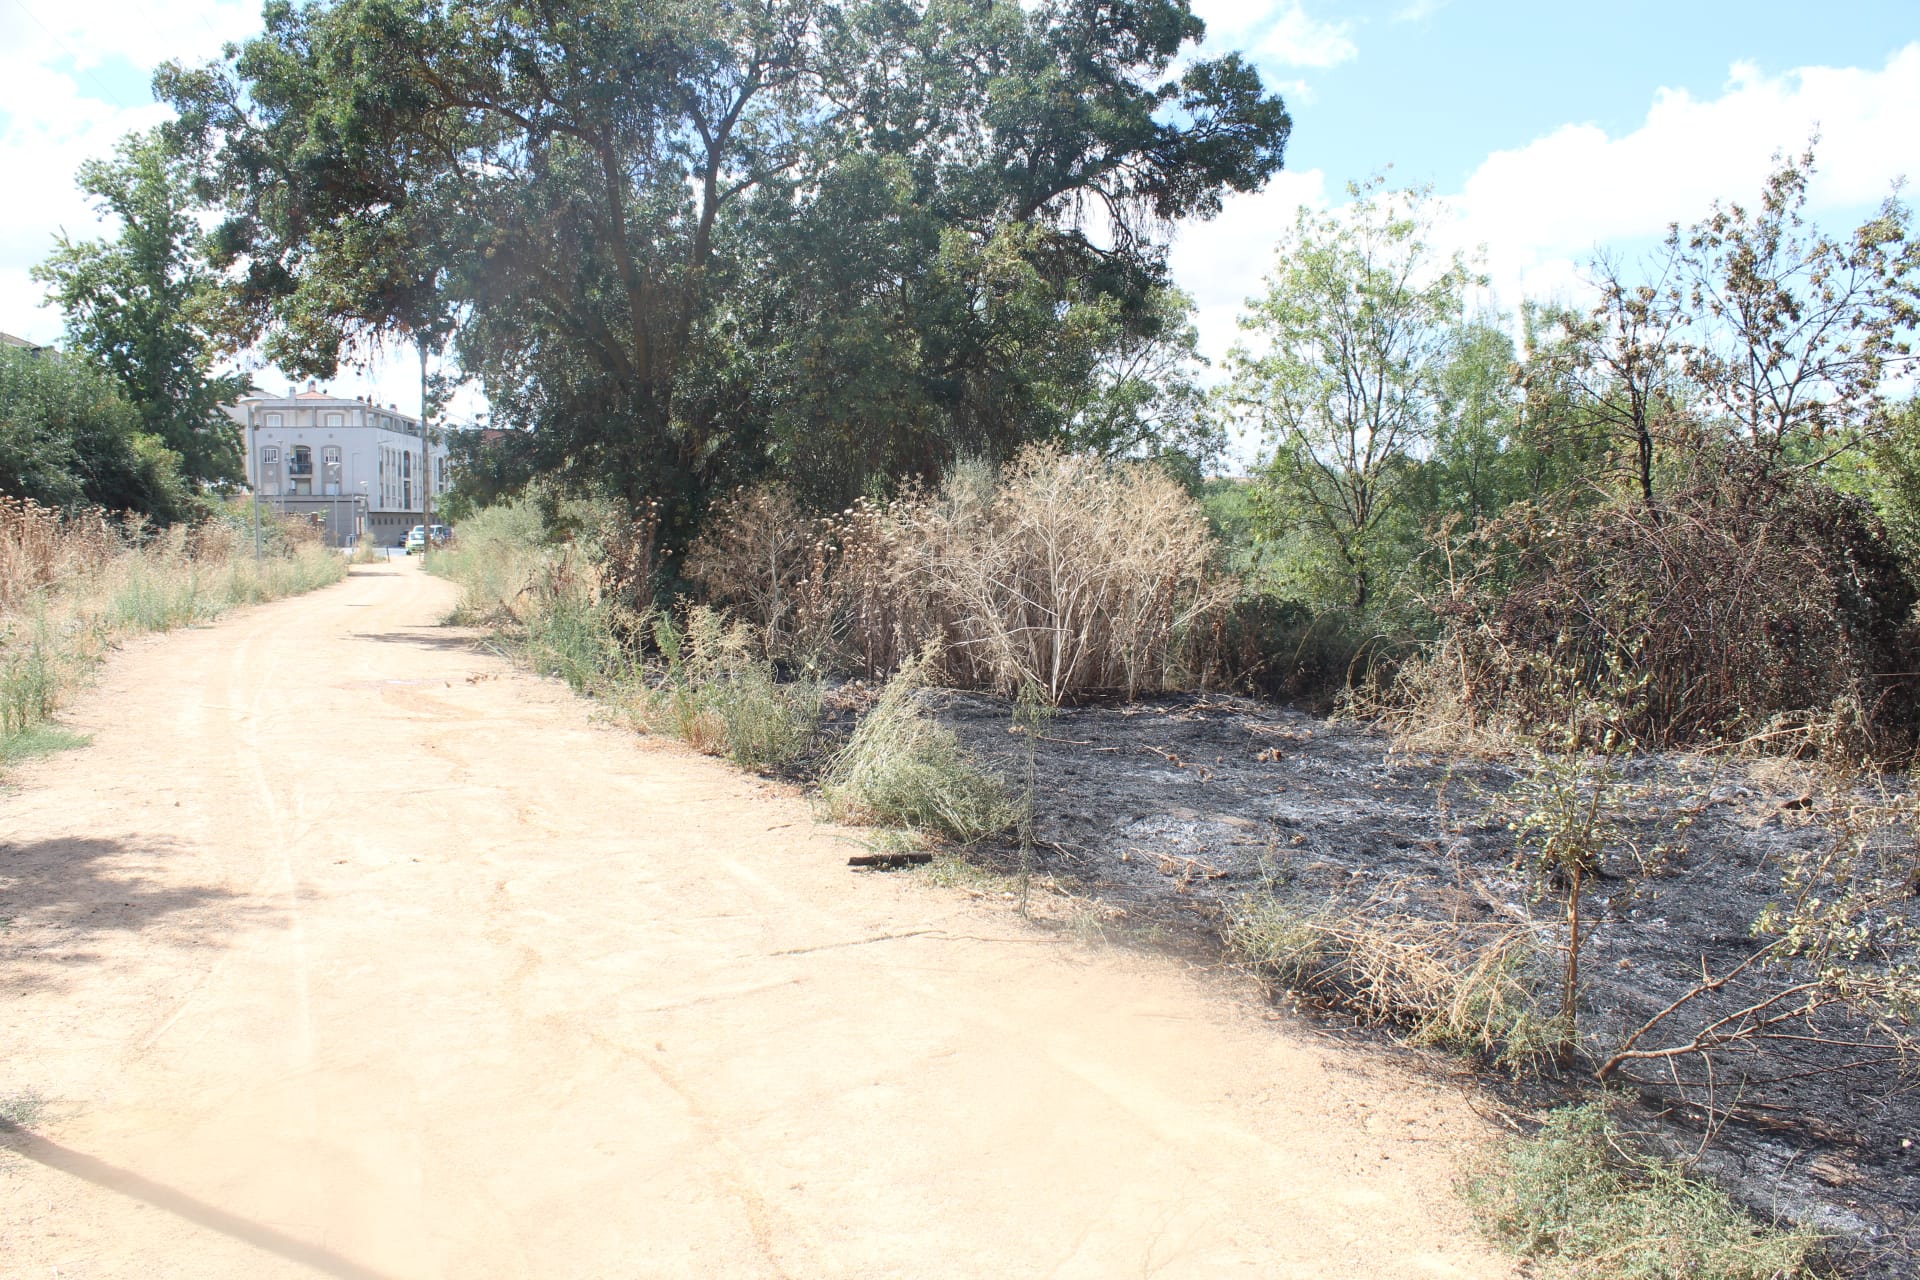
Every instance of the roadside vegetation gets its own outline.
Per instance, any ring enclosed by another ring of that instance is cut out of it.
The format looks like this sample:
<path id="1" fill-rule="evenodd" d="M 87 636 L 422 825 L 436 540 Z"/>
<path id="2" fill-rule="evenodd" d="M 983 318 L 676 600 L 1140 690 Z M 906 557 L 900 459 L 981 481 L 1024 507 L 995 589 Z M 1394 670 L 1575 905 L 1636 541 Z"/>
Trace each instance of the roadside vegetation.
<path id="1" fill-rule="evenodd" d="M 339 580 L 347 573 L 344 559 L 322 546 L 318 533 L 292 523 L 268 522 L 264 556 L 256 567 L 249 518 L 236 506 L 200 523 L 155 530 L 137 519 L 117 521 L 98 509 L 61 512 L 18 499 L 0 498 L 0 765 L 81 741 L 54 721 L 59 710 L 118 641 L 135 634 L 169 630 L 211 619 L 236 607 L 310 590 Z"/>
<path id="2" fill-rule="evenodd" d="M 1535 1135 L 1510 1141 L 1500 1156 L 1465 1184 L 1466 1199 L 1478 1210 L 1492 1238 L 1535 1263 L 1533 1273 L 1548 1280 L 1786 1280 L 1825 1274 L 1817 1266 L 1823 1238 L 1813 1230 L 1777 1228 L 1758 1223 L 1715 1187 L 1688 1175 L 1682 1164 L 1643 1152 L 1611 1115 L 1604 1101 L 1555 1111 Z"/>
<path id="3" fill-rule="evenodd" d="M 305 377 L 401 337 L 484 391 L 497 428 L 458 443 L 457 544 L 431 563 L 461 586 L 458 615 L 634 726 L 755 769 L 817 783 L 829 813 L 917 841 L 1016 848 L 1023 886 L 1040 856 L 1036 755 L 1057 710 L 1221 690 L 1286 699 L 1370 723 L 1397 747 L 1500 765 L 1500 779 L 1437 798 L 1449 828 L 1498 831 L 1511 896 L 1433 916 L 1384 877 L 1341 899 L 1305 900 L 1276 867 L 1220 915 L 1227 952 L 1275 987 L 1512 1073 L 1633 1086 L 1666 1076 L 1714 1131 L 1750 1113 L 1768 1053 L 1819 1057 L 1806 1071 L 1842 1073 L 1916 1061 L 1915 805 L 1908 777 L 1920 740 L 1920 402 L 1912 397 L 1920 247 L 1897 192 L 1858 228 L 1829 234 L 1807 220 L 1813 151 L 1782 155 L 1754 200 L 1687 211 L 1644 262 L 1596 258 L 1576 299 L 1489 312 L 1476 257 L 1440 250 L 1431 193 L 1360 182 L 1338 212 L 1301 211 L 1279 240 L 1217 385 L 1206 391 L 1191 306 L 1166 273 L 1167 233 L 1278 172 L 1292 125 L 1282 102 L 1241 55 L 1201 56 L 1206 31 L 1186 3 L 780 7 L 479 4 L 414 20 L 345 0 L 279 12 L 263 34 L 205 67 L 165 66 L 155 84 L 177 119 L 81 173 L 118 239 L 61 243 L 39 273 L 67 315 L 69 353 L 0 354 L 0 492 L 55 507 L 8 507 L 19 546 L 45 534 L 60 569 L 0 567 L 5 741 L 47 744 L 60 693 L 112 638 L 310 584 L 341 567 L 283 528 L 259 578 L 213 505 L 238 474 L 219 356 L 250 349 Z M 1593 1009 L 1593 940 L 1685 861 L 1702 800 L 1656 782 L 1679 750 L 1731 761 L 1773 756 L 1810 771 L 1790 817 L 1823 833 L 1768 866 L 1770 903 L 1653 985 L 1662 996 L 1622 1026 Z M 1601 1114 L 1555 1119 L 1493 1213 L 1505 1241 L 1563 1275 L 1793 1275 L 1801 1237 L 1753 1237 L 1750 1274 L 1688 1232 L 1745 1229 L 1671 1168 L 1630 1158 Z M 996 772 L 941 720 L 942 698 L 992 699 L 1025 757 Z M 1618 1229 L 1552 1216 L 1571 1201 L 1612 1206 Z M 1219 474 L 1232 435 L 1259 449 L 1246 474 Z M 1207 762 L 1159 752 L 1172 776 L 1206 783 Z M 1183 888 L 1219 870 L 1168 857 Z"/>

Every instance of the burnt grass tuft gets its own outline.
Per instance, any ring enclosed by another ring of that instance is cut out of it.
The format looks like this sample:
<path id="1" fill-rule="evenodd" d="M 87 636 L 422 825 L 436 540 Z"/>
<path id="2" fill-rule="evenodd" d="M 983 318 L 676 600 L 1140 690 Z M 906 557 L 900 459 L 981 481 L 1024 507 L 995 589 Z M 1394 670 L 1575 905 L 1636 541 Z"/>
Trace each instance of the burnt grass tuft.
<path id="1" fill-rule="evenodd" d="M 1035 869 L 1119 912 L 1133 933 L 1217 956 L 1229 906 L 1253 893 L 1311 910 L 1481 923 L 1527 916 L 1531 903 L 1506 830 L 1488 814 L 1485 796 L 1515 779 L 1500 762 L 1394 751 L 1388 737 L 1360 725 L 1239 698 L 1192 695 L 1063 709 L 1036 741 Z M 1810 1040 L 1721 1055 L 1709 1084 L 1695 1066 L 1649 1068 L 1624 1083 L 1637 1097 L 1635 1126 L 1719 1184 L 1761 1218 L 1812 1227 L 1835 1238 L 1835 1261 L 1853 1276 L 1907 1276 L 1920 1252 L 1920 1086 L 1893 1061 L 1836 1073 L 1840 1050 Z M 1592 898 L 1596 926 L 1585 951 L 1581 1046 L 1593 1058 L 1698 980 L 1703 956 L 1717 973 L 1753 951 L 1752 924 L 1779 888 L 1779 858 L 1821 836 L 1793 813 L 1792 795 L 1745 766 L 1670 755 L 1634 767 L 1692 818 L 1684 853 L 1666 866 L 1606 872 Z M 1010 777 L 1024 776 L 1026 746 L 1002 701 L 948 692 L 928 695 L 977 759 Z M 1544 1090 L 1565 1101 L 1586 1083 L 1579 1066 L 1521 1085 L 1488 1077 L 1539 1102 Z M 1704 1020 L 1787 980 L 1767 972 L 1693 1015 Z M 1005 869 L 1017 865 L 1019 851 L 1004 841 L 978 847 L 967 856 Z M 1826 1018 L 1823 1034 L 1873 1045 L 1873 1028 Z"/>

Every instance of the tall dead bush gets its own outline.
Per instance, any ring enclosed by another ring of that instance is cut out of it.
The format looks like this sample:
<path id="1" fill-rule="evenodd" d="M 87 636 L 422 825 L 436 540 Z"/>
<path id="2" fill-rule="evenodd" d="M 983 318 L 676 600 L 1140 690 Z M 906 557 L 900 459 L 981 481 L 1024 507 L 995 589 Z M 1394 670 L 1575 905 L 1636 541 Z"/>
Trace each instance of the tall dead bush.
<path id="1" fill-rule="evenodd" d="M 0 496 L 0 613 L 23 602 L 34 591 L 54 585 L 70 577 L 97 570 L 124 549 L 125 543 L 103 511 L 90 508 L 66 514 L 26 499 Z"/>
<path id="2" fill-rule="evenodd" d="M 1182 487 L 1158 467 L 1033 448 L 997 474 L 979 463 L 958 466 L 938 488 L 912 487 L 888 503 L 863 502 L 822 520 L 810 520 L 779 488 L 742 493 L 722 505 L 689 559 L 689 570 L 714 602 L 726 604 L 762 630 L 771 648 L 805 643 L 871 675 L 894 670 L 915 652 L 936 651 L 945 684 L 1009 692 L 1032 685 L 1053 702 L 1098 690 L 1137 695 L 1190 683 L 1203 621 L 1231 599 L 1214 567 L 1215 547 L 1204 515 Z"/>

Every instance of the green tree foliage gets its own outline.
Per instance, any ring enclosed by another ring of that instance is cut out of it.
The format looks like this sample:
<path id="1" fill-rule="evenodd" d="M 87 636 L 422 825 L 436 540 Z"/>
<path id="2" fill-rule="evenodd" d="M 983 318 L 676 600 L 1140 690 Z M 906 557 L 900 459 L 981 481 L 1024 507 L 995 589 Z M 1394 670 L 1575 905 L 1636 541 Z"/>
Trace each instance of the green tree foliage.
<path id="1" fill-rule="evenodd" d="M 1696 336 L 1684 351 L 1685 370 L 1720 438 L 1731 440 L 1761 462 L 1765 476 L 1786 467 L 1815 471 L 1884 428 L 1891 389 L 1916 368 L 1911 336 L 1920 320 L 1920 241 L 1913 240 L 1911 209 L 1892 196 L 1844 241 L 1807 223 L 1804 213 L 1815 162 L 1811 145 L 1801 156 L 1779 161 L 1754 208 L 1717 202 L 1704 220 L 1669 237 L 1668 250 L 1683 277 Z"/>
<path id="2" fill-rule="evenodd" d="M 241 479 L 240 432 L 220 408 L 246 392 L 245 377 L 215 373 L 222 294 L 219 278 L 208 264 L 188 174 L 157 133 L 129 134 L 109 160 L 88 161 L 80 167 L 79 184 L 102 213 L 120 223 L 116 239 L 75 241 L 62 234 L 53 255 L 34 271 L 65 314 L 69 342 L 109 373 L 138 412 L 141 431 L 177 454 L 181 470 L 190 480 L 224 484 Z"/>
<path id="3" fill-rule="evenodd" d="M 1877 434 L 1861 474 L 1849 475 L 1849 488 L 1862 491 L 1871 498 L 1901 552 L 1911 562 L 1920 557 L 1920 394 L 1887 414 L 1885 429 Z"/>
<path id="4" fill-rule="evenodd" d="M 1651 283 L 1630 283 L 1616 263 L 1602 256 L 1593 263 L 1591 280 L 1600 298 L 1587 310 L 1564 306 L 1529 306 L 1524 318 L 1531 355 L 1522 375 L 1534 435 L 1548 450 L 1608 460 L 1610 469 L 1629 475 L 1644 508 L 1656 508 L 1656 475 L 1664 453 L 1686 441 L 1691 434 L 1683 372 L 1684 345 L 1679 334 L 1688 319 L 1671 260 L 1662 265 Z M 1580 482 L 1576 475 L 1561 475 L 1567 488 Z"/>
<path id="5" fill-rule="evenodd" d="M 447 437 L 452 484 L 444 494 L 436 495 L 436 514 L 450 522 L 464 521 L 479 510 L 516 498 L 535 477 L 535 451 L 531 433 L 501 430 L 454 430 Z"/>
<path id="6" fill-rule="evenodd" d="M 1414 473 L 1437 434 L 1449 399 L 1445 377 L 1451 367 L 1465 368 L 1455 335 L 1470 274 L 1464 259 L 1439 253 L 1427 241 L 1432 216 L 1425 192 L 1390 192 L 1378 181 L 1349 188 L 1354 202 L 1338 214 L 1316 215 L 1303 208 L 1281 245 L 1264 294 L 1240 321 L 1259 347 L 1240 346 L 1231 354 L 1227 403 L 1253 417 L 1274 449 L 1265 475 L 1272 528 L 1296 539 L 1299 587 L 1312 599 L 1365 611 L 1393 566 L 1405 560 L 1417 529 L 1409 521 Z M 1472 408 L 1462 399 L 1453 404 L 1460 425 L 1450 438 L 1469 454 L 1468 435 L 1495 429 L 1489 403 Z M 1453 394 L 1469 398 L 1463 372 Z"/>
<path id="7" fill-rule="evenodd" d="M 1434 379 L 1434 429 L 1430 452 L 1417 468 L 1411 505 L 1422 523 L 1444 513 L 1457 513 L 1471 523 L 1497 516 L 1509 503 L 1532 494 L 1541 466 L 1536 449 L 1525 437 L 1522 396 L 1516 378 L 1517 358 L 1512 338 L 1490 319 L 1480 318 L 1462 323 L 1449 336 L 1449 347 Z"/>
<path id="8" fill-rule="evenodd" d="M 56 509 L 91 505 L 141 513 L 164 521 L 184 517 L 193 511 L 193 498 L 179 473 L 179 458 L 156 436 L 141 432 L 141 413 L 123 397 L 115 382 L 85 362 L 48 349 L 36 352 L 0 345 L 0 494 L 27 499 Z"/>
<path id="9" fill-rule="evenodd" d="M 1056 0 L 1029 6 L 950 0 L 726 4 L 716 0 L 437 3 L 433 0 L 342 0 L 298 6 L 275 0 L 263 35 L 219 66 L 163 69 L 158 84 L 229 213 L 219 241 L 241 281 L 242 326 L 286 366 L 324 375 L 347 343 L 400 329 L 456 334 L 461 362 L 480 377 L 499 422 L 533 430 L 542 468 L 638 503 L 661 500 L 670 537 L 684 537 L 708 496 L 774 466 L 820 496 L 846 494 L 876 477 L 934 469 L 962 453 L 1005 458 L 1023 441 L 1089 420 L 1084 376 L 1169 328 L 1157 299 L 1165 278 L 1160 226 L 1217 209 L 1222 191 L 1256 189 L 1279 165 L 1290 121 L 1242 59 L 1192 57 L 1204 29 L 1183 0 Z"/>

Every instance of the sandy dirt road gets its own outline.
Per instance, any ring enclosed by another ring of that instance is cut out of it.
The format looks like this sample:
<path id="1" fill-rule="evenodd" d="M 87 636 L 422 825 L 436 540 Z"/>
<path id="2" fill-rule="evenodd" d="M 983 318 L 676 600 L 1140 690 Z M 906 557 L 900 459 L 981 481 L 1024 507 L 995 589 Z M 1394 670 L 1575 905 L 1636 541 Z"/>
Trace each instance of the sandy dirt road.
<path id="1" fill-rule="evenodd" d="M 42 1102 L 26 1128 L 0 1137 L 0 1275 L 55 1277 L 752 1277 L 1495 1276 L 1507 1270 L 1474 1242 L 1448 1192 L 1454 1154 L 1484 1132 L 1462 1101 L 1373 1056 L 1324 1043 L 1166 960 L 1075 945 L 949 889 L 847 871 L 845 834 L 815 823 L 805 801 L 701 758 L 593 723 L 588 707 L 437 626 L 453 593 L 405 562 L 357 568 L 348 583 L 129 649 L 71 717 L 95 743 L 17 772 L 0 808 L 0 1095 Z"/>

